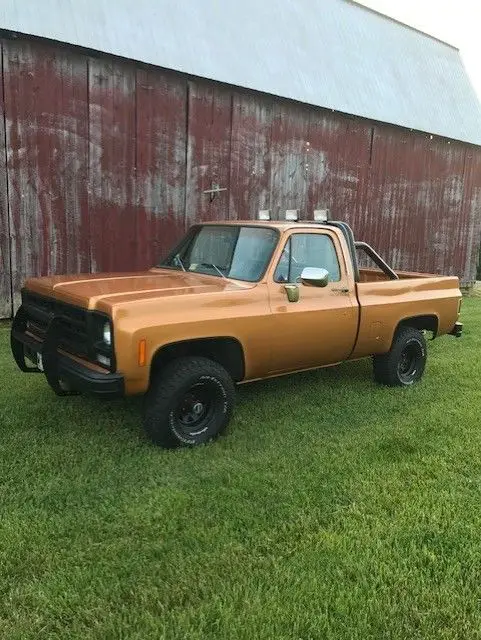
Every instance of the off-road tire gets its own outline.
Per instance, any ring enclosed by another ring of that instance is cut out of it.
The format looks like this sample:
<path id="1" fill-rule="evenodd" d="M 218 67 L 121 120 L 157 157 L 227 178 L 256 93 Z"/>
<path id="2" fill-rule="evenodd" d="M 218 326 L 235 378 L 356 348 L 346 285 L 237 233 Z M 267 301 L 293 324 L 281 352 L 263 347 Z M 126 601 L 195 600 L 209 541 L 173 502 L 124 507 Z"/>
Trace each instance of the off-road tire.
<path id="1" fill-rule="evenodd" d="M 415 328 L 406 326 L 398 329 L 394 337 L 390 351 L 385 354 L 373 356 L 373 363 L 374 378 L 378 383 L 389 386 L 410 386 L 420 380 L 424 372 L 427 356 L 426 340 L 422 332 Z"/>
<path id="2" fill-rule="evenodd" d="M 181 446 L 196 446 L 207 443 L 220 435 L 229 423 L 235 403 L 235 385 L 229 373 L 218 363 L 203 357 L 183 357 L 172 362 L 159 372 L 153 375 L 150 387 L 145 397 L 144 410 L 144 429 L 147 436 L 154 444 L 167 448 L 173 448 Z M 183 407 L 190 402 L 197 407 L 204 404 L 206 408 L 204 418 L 198 417 L 199 422 L 188 426 L 184 421 L 189 410 Z M 200 394 L 205 402 L 195 402 L 195 396 Z"/>

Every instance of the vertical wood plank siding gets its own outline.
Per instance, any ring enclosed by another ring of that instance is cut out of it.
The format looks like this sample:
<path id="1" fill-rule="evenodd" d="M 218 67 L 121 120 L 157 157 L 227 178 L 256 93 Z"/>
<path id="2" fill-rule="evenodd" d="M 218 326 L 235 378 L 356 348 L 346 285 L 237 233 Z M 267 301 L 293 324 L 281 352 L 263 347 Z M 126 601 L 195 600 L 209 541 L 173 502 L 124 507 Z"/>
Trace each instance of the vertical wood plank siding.
<path id="1" fill-rule="evenodd" d="M 0 144 L 0 317 L 9 317 L 19 303 L 21 286 L 28 276 L 95 271 L 138 270 L 153 266 L 195 221 L 255 218 L 259 209 L 270 209 L 274 217 L 282 218 L 286 209 L 298 209 L 302 219 L 312 219 L 314 210 L 329 208 L 333 217 L 350 222 L 357 236 L 371 243 L 397 268 L 458 275 L 464 284 L 474 282 L 481 230 L 481 148 L 367 121 L 268 96 L 104 56 L 93 57 L 68 48 L 38 41 L 3 39 Z M 217 185 L 222 190 L 214 197 L 205 193 Z"/>

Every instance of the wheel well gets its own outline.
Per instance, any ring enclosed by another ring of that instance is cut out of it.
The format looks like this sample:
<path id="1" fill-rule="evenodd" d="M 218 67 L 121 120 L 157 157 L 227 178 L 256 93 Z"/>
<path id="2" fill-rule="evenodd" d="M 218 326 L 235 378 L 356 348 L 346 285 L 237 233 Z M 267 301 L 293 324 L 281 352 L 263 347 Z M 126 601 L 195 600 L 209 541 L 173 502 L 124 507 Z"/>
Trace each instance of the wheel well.
<path id="1" fill-rule="evenodd" d="M 398 330 L 400 327 L 407 326 L 412 327 L 421 330 L 426 330 L 431 331 L 433 335 L 433 339 L 437 336 L 439 321 L 436 315 L 424 315 L 422 316 L 418 316 L 405 319 L 400 322 L 397 328 Z"/>
<path id="2" fill-rule="evenodd" d="M 225 368 L 236 383 L 244 379 L 245 371 L 244 355 L 242 346 L 235 338 L 223 337 L 221 338 L 207 338 L 184 341 L 170 344 L 160 348 L 154 355 L 151 365 L 151 376 L 171 362 L 179 357 L 200 356 L 208 358 L 216 362 Z"/>

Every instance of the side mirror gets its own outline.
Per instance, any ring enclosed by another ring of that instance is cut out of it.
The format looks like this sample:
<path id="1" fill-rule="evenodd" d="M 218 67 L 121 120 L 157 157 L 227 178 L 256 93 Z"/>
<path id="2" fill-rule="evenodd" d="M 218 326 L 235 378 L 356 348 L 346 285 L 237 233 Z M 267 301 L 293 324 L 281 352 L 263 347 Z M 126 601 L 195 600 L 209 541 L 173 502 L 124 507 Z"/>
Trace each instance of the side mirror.
<path id="1" fill-rule="evenodd" d="M 329 272 L 323 268 L 307 267 L 303 269 L 300 278 L 303 285 L 309 286 L 320 287 L 322 288 L 327 286 L 329 282 Z"/>

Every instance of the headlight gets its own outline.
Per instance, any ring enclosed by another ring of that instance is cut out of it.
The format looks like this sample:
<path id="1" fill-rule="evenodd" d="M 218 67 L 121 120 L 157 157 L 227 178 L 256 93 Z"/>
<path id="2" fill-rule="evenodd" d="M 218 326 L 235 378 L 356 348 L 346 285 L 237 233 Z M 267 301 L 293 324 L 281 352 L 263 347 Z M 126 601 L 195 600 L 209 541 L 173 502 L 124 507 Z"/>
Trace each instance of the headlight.
<path id="1" fill-rule="evenodd" d="M 106 345 L 111 346 L 112 342 L 112 337 L 110 324 L 109 323 L 105 323 L 103 327 L 103 340 Z"/>

